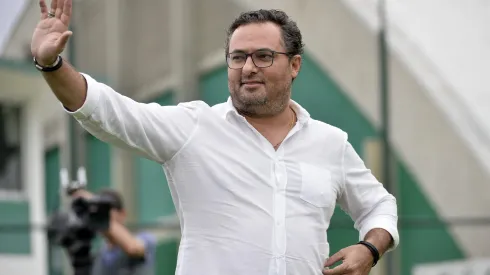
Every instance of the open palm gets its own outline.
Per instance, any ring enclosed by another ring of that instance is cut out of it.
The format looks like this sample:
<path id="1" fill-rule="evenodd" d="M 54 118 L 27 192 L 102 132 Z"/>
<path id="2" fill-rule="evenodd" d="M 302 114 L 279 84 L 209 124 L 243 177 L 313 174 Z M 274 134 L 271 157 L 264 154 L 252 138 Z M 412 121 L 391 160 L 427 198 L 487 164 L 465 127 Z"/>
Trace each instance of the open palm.
<path id="1" fill-rule="evenodd" d="M 32 37 L 31 46 L 31 50 L 32 54 L 40 64 L 46 65 L 51 64 L 55 61 L 57 57 L 64 49 L 69 37 L 73 34 L 68 29 L 71 17 L 72 9 L 72 0 L 52 0 L 50 13 L 54 14 L 54 17 L 48 14 L 48 8 L 44 0 L 40 0 L 39 5 L 41 9 L 41 20 L 37 25 Z"/>

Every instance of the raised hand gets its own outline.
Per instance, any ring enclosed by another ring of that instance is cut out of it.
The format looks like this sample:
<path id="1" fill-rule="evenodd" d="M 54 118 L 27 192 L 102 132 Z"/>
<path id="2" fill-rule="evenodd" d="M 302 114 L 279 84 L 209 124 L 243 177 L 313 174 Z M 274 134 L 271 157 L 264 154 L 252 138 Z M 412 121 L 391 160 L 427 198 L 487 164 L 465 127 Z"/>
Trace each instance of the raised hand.
<path id="1" fill-rule="evenodd" d="M 37 62 L 42 65 L 49 65 L 53 64 L 64 49 L 69 38 L 72 34 L 72 32 L 68 30 L 72 12 L 72 0 L 51 0 L 51 7 L 49 11 L 45 1 L 46 0 L 40 0 L 39 4 L 41 11 L 41 20 L 37 25 L 32 37 L 31 46 L 32 55 L 36 58 Z"/>

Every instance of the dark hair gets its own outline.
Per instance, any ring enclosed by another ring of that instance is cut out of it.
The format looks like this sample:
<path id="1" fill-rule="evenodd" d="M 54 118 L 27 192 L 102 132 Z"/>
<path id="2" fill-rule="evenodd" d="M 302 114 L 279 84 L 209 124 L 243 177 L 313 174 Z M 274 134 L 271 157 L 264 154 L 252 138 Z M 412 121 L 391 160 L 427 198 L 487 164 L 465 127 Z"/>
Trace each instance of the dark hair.
<path id="1" fill-rule="evenodd" d="M 102 198 L 105 198 L 110 200 L 112 203 L 113 208 L 114 208 L 118 210 L 122 210 L 124 209 L 124 205 L 122 197 L 120 193 L 112 189 L 108 188 L 100 190 L 97 194 Z"/>
<path id="2" fill-rule="evenodd" d="M 302 35 L 295 21 L 294 21 L 283 11 L 272 9 L 268 10 L 260 9 L 261 10 L 250 11 L 242 13 L 235 19 L 228 29 L 225 47 L 226 54 L 229 54 L 229 45 L 230 39 L 235 30 L 241 26 L 254 23 L 262 23 L 271 22 L 280 27 L 282 34 L 282 39 L 287 53 L 291 54 L 291 56 L 296 55 L 302 55 L 304 45 L 302 41 Z"/>

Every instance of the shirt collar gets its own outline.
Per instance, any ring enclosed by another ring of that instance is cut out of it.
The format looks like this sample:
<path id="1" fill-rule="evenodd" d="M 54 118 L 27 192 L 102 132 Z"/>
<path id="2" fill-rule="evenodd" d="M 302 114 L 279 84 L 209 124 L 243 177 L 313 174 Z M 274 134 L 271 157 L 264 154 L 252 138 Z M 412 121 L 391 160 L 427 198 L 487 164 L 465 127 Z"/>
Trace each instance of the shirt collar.
<path id="1" fill-rule="evenodd" d="M 290 101 L 292 107 L 296 114 L 298 121 L 299 124 L 306 125 L 310 123 L 310 115 L 300 104 L 295 101 L 291 99 Z M 232 102 L 231 97 L 228 97 L 226 104 L 226 110 L 224 114 L 224 118 L 226 119 L 230 115 L 234 115 L 240 117 L 242 117 L 237 111 Z"/>

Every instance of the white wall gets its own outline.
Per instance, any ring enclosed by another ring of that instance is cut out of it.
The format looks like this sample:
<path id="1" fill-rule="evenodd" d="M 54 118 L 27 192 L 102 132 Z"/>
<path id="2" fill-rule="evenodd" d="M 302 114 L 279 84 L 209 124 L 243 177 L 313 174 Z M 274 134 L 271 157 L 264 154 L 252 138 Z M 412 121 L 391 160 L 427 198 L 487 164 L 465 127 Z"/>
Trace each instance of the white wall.
<path id="1" fill-rule="evenodd" d="M 488 89 L 490 82 L 487 73 L 490 69 L 490 37 L 486 28 L 490 23 L 490 5 L 488 1 L 471 0 L 467 1 L 449 0 L 440 0 L 428 1 L 417 0 L 413 1 L 386 1 L 387 6 L 389 38 L 391 46 L 409 70 L 425 88 L 428 96 L 447 118 L 456 134 L 462 139 L 488 173 L 490 172 L 490 124 L 486 123 L 486 118 L 490 116 L 490 94 Z M 361 19 L 374 30 L 378 26 L 376 11 L 376 4 L 379 0 L 344 0 Z"/>
<path id="2" fill-rule="evenodd" d="M 45 231 L 39 230 L 39 226 L 46 224 L 44 194 L 44 155 L 43 132 L 43 120 L 45 113 L 42 97 L 46 91 L 46 87 L 40 86 L 37 90 L 32 92 L 32 96 L 24 102 L 22 118 L 22 139 L 23 153 L 22 158 L 23 184 L 26 196 L 29 203 L 30 219 L 30 223 L 38 227 L 31 231 L 31 251 L 30 255 L 12 255 L 0 254 L 0 274 L 30 274 L 43 275 L 47 274 L 47 260 Z"/>
<path id="3" fill-rule="evenodd" d="M 436 70 L 454 90 L 454 94 L 445 94 L 463 101 L 461 107 L 466 107 L 473 117 L 485 131 L 490 135 L 490 125 L 486 122 L 490 114 L 490 95 L 489 91 L 490 81 L 488 74 L 490 70 L 490 34 L 487 29 L 490 24 L 490 2 L 478 0 L 434 0 L 428 1 L 418 0 L 410 1 L 393 1 L 389 6 L 392 19 L 411 41 L 418 46 L 420 50 L 430 61 Z M 416 16 L 418 20 L 412 20 Z"/>
<path id="4" fill-rule="evenodd" d="M 489 274 L 490 270 L 490 258 L 479 258 L 477 259 L 468 260 L 460 261 L 449 261 L 440 263 L 426 264 L 421 264 L 413 268 L 412 273 L 414 275 L 442 275 L 440 274 L 449 275 L 463 275 L 467 274 L 478 275 L 485 275 Z"/>
<path id="5" fill-rule="evenodd" d="M 0 258 L 0 272 L 3 274 L 36 274 L 39 270 L 37 265 L 32 256 L 20 256 L 6 255 L 2 255 Z M 42 273 L 45 274 L 47 273 Z"/>
<path id="6" fill-rule="evenodd" d="M 18 15 L 16 24 L 11 31 L 10 36 L 8 41 L 6 41 L 3 53 L 1 55 L 10 59 L 20 59 L 24 60 L 30 52 L 30 42 L 34 28 L 39 21 L 40 15 L 40 11 L 38 1 L 34 0 L 24 0 L 22 5 L 23 9 Z"/>

